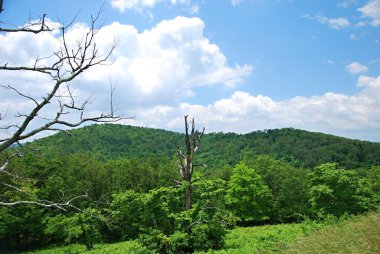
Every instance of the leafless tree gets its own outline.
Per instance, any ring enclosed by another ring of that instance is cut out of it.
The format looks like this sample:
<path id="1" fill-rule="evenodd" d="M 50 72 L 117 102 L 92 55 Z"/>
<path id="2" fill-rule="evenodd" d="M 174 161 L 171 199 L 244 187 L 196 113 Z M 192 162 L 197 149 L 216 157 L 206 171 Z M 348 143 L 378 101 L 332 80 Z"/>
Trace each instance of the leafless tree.
<path id="1" fill-rule="evenodd" d="M 191 133 L 189 133 L 189 124 L 187 119 L 188 117 L 187 114 L 184 118 L 185 122 L 185 142 L 186 152 L 184 155 L 178 146 L 177 150 L 179 162 L 180 174 L 183 182 L 177 182 L 179 185 L 186 184 L 186 189 L 184 195 L 184 207 L 186 211 L 192 209 L 192 192 L 194 180 L 192 179 L 195 167 L 205 166 L 204 164 L 200 164 L 194 163 L 194 159 L 197 151 L 201 144 L 201 139 L 204 133 L 205 129 L 204 127 L 201 133 L 195 129 L 195 122 L 193 117 L 191 124 Z"/>
<path id="2" fill-rule="evenodd" d="M 9 148 L 14 145 L 21 145 L 26 140 L 44 131 L 62 131 L 79 126 L 86 122 L 114 122 L 124 118 L 114 112 L 113 97 L 114 87 L 111 86 L 110 111 L 96 115 L 88 115 L 86 108 L 89 103 L 89 98 L 80 103 L 73 92 L 70 82 L 93 66 L 108 64 L 108 60 L 116 45 L 116 41 L 106 53 L 101 53 L 97 46 L 95 39 L 99 30 L 95 26 L 99 18 L 100 10 L 97 15 L 91 18 L 91 23 L 89 28 L 83 35 L 82 39 L 73 44 L 66 37 L 67 30 L 73 22 L 68 25 L 63 25 L 59 28 L 60 34 L 60 46 L 57 51 L 53 52 L 42 58 L 35 58 L 33 65 L 12 66 L 6 62 L 0 62 L 0 71 L 37 73 L 47 76 L 51 82 L 51 87 L 47 94 L 37 98 L 10 84 L 0 86 L 0 88 L 14 93 L 23 99 L 31 102 L 32 106 L 27 113 L 17 113 L 14 117 L 19 120 L 17 124 L 10 124 L 5 121 L 8 116 L 5 109 L 0 109 L 0 130 L 8 134 L 4 137 L 0 137 L 0 155 L 8 152 L 4 162 L 0 162 L 0 178 L 5 175 L 16 178 L 8 168 L 10 162 L 13 158 L 22 156 L 21 152 L 16 150 L 9 155 Z M 0 181 L 1 185 L 9 190 L 16 191 L 24 196 L 25 200 L 16 201 L 0 200 L 0 206 L 12 206 L 22 204 L 32 204 L 44 207 L 54 207 L 62 210 L 71 207 L 74 200 L 87 196 L 72 197 L 60 203 L 53 202 L 46 200 L 39 200 L 25 191 L 10 183 Z M 44 33 L 54 31 L 49 25 L 48 18 L 44 15 L 38 21 L 27 23 L 24 27 L 6 28 L 0 27 L 0 33 L 32 33 L 38 36 Z M 42 116 L 42 110 L 53 104 L 58 106 L 51 117 Z M 0 17 L 2 12 L 3 0 L 0 0 Z"/>

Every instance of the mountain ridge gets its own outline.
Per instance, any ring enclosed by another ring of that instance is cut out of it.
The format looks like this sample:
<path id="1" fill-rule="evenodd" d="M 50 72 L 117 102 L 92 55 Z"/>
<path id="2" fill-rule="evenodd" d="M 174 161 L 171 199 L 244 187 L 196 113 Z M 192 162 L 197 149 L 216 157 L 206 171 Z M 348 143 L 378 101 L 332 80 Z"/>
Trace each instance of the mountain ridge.
<path id="1" fill-rule="evenodd" d="M 375 165 L 380 165 L 380 143 L 345 138 L 318 132 L 312 132 L 290 128 L 283 128 L 239 134 L 230 132 L 226 133 L 206 133 L 203 138 L 198 158 L 203 161 L 213 161 L 213 167 L 220 167 L 224 165 L 233 165 L 239 162 L 245 156 L 254 156 L 262 154 L 267 154 L 279 159 L 283 159 L 298 165 L 312 167 L 327 162 L 337 162 L 347 168 L 369 167 Z M 32 147 L 39 147 L 46 156 L 52 155 L 76 153 L 95 153 L 105 160 L 116 159 L 124 157 L 176 157 L 177 146 L 183 147 L 184 134 L 167 130 L 116 124 L 95 124 L 76 129 L 70 130 L 68 135 L 63 132 L 31 142 Z"/>

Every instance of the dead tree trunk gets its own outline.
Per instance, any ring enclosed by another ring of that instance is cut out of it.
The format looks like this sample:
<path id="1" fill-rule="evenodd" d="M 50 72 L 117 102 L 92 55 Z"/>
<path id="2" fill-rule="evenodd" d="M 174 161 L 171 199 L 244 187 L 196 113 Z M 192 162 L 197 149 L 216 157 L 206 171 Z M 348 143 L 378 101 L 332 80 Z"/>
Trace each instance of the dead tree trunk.
<path id="1" fill-rule="evenodd" d="M 195 167 L 200 166 L 206 166 L 201 164 L 194 164 L 194 158 L 197 151 L 200 146 L 202 137 L 205 129 L 203 128 L 202 132 L 197 131 L 195 128 L 195 123 L 193 118 L 190 124 L 192 124 L 191 133 L 189 133 L 189 124 L 187 118 L 189 117 L 185 115 L 185 140 L 186 152 L 184 155 L 178 146 L 178 155 L 180 171 L 182 181 L 180 182 L 181 186 L 184 182 L 187 186 L 184 196 L 184 207 L 185 211 L 192 209 L 192 177 Z"/>

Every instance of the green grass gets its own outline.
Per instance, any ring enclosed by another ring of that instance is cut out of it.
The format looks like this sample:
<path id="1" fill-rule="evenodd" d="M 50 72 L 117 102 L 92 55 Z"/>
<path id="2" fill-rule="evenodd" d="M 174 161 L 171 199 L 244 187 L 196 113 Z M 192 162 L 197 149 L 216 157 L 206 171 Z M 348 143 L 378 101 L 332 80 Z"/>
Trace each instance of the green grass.
<path id="1" fill-rule="evenodd" d="M 334 254 L 376 254 L 380 253 L 380 212 L 372 213 L 366 216 L 360 216 L 338 224 L 327 226 L 311 235 L 301 238 L 277 252 L 283 254 Z"/>
<path id="2" fill-rule="evenodd" d="M 276 253 L 285 254 L 340 254 L 376 254 L 380 253 L 380 212 L 376 212 L 365 216 L 359 216 L 345 220 L 329 220 L 323 223 L 308 221 L 298 224 L 288 224 L 261 226 L 246 228 L 236 228 L 227 235 L 225 248 L 222 250 L 203 252 L 198 252 L 198 254 L 204 253 L 213 254 L 253 254 L 257 253 L 270 254 Z M 102 254 L 108 253 L 117 254 L 146 254 L 150 253 L 146 248 L 135 241 L 130 241 L 114 244 L 97 244 L 91 252 L 87 251 L 84 245 L 72 245 L 63 247 L 31 252 L 26 254 L 81 254 L 79 253 Z"/>
<path id="3" fill-rule="evenodd" d="M 305 222 L 307 223 L 295 224 L 289 224 L 273 225 L 261 226 L 246 228 L 237 228 L 231 231 L 227 236 L 225 249 L 214 251 L 211 250 L 206 253 L 221 254 L 229 253 L 234 254 L 269 253 L 274 252 L 278 247 L 294 241 L 302 236 L 307 235 L 315 231 L 322 226 L 322 224 L 311 222 Z"/>
<path id="4" fill-rule="evenodd" d="M 310 221 L 298 224 L 290 224 L 244 228 L 237 228 L 231 231 L 226 240 L 226 245 L 225 249 L 216 251 L 209 251 L 208 254 L 253 254 L 257 253 L 270 254 L 276 253 L 283 254 L 368 254 L 380 254 L 380 212 L 354 217 L 347 220 L 338 220 L 331 218 L 321 223 Z"/>
<path id="5" fill-rule="evenodd" d="M 134 241 L 129 241 L 113 244 L 98 244 L 94 245 L 94 249 L 89 252 L 84 245 L 75 244 L 63 247 L 60 247 L 42 250 L 24 253 L 27 254 L 80 254 L 85 253 L 90 254 L 105 254 L 109 253 L 116 254 L 148 254 L 150 253 L 145 247 L 141 246 L 138 242 Z"/>

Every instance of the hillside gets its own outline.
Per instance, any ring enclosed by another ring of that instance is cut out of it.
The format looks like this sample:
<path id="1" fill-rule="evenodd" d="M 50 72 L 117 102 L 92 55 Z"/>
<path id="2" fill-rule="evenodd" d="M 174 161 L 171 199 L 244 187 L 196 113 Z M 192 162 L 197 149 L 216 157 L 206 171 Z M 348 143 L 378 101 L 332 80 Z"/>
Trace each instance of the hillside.
<path id="1" fill-rule="evenodd" d="M 380 143 L 375 143 L 348 139 L 320 133 L 309 132 L 290 128 L 250 132 L 246 134 L 224 133 L 215 133 L 205 134 L 198 158 L 199 160 L 208 164 L 211 169 L 225 165 L 234 165 L 245 156 L 253 156 L 261 154 L 268 154 L 278 159 L 284 159 L 298 166 L 312 167 L 327 162 L 337 162 L 346 168 L 368 167 L 374 165 L 380 165 Z M 172 158 L 176 153 L 176 149 L 178 145 L 182 146 L 184 135 L 182 134 L 163 130 L 112 124 L 88 126 L 70 131 L 71 135 L 62 132 L 33 142 L 33 146 L 39 147 L 44 155 L 49 156 L 72 153 L 94 153 L 104 160 L 124 158 L 161 157 Z"/>

